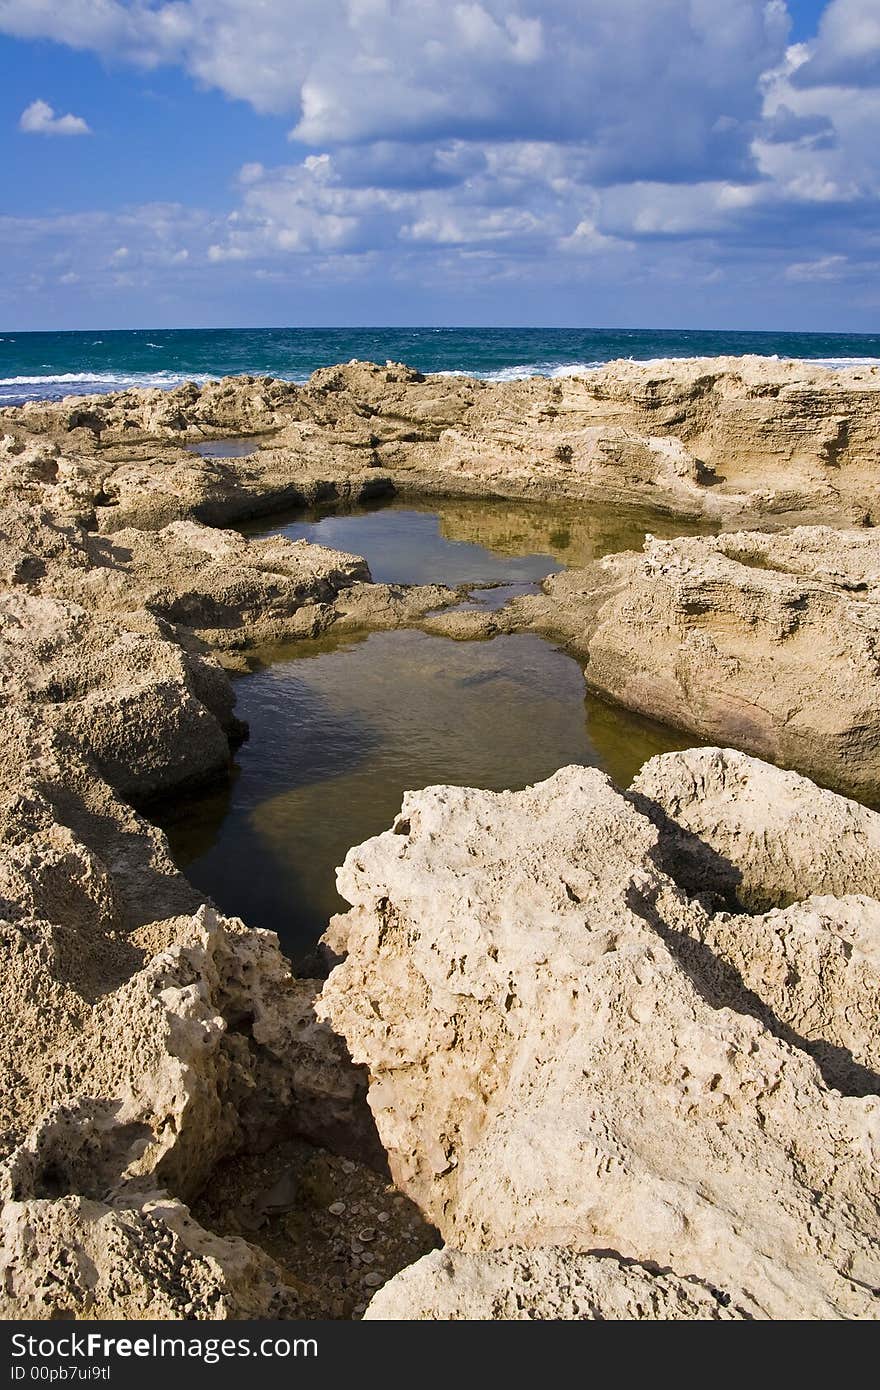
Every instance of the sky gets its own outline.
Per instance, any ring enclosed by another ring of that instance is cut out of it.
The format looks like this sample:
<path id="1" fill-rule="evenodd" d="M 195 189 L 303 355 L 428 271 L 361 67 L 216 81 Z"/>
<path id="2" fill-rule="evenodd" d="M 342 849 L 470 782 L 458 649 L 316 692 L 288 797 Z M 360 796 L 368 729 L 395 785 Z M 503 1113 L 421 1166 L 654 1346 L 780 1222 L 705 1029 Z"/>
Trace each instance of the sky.
<path id="1" fill-rule="evenodd" d="M 62 0 L 0 0 L 0 158 L 0 328 L 27 329 L 200 326 L 472 324 L 877 331 L 880 294 L 880 0 Z"/>

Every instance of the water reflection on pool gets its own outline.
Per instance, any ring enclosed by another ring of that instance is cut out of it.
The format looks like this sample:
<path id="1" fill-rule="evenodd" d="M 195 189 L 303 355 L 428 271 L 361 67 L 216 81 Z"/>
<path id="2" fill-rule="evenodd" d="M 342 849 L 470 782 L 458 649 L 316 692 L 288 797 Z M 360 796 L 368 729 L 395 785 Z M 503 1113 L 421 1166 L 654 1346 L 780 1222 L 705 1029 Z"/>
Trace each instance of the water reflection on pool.
<path id="1" fill-rule="evenodd" d="M 461 643 L 413 631 L 393 631 L 342 641 L 326 640 L 273 651 L 271 663 L 238 681 L 238 713 L 250 723 L 251 737 L 237 754 L 235 775 L 229 786 L 181 805 L 163 818 L 177 862 L 190 878 L 228 912 L 277 931 L 294 959 L 312 947 L 331 914 L 345 907 L 334 890 L 335 870 L 350 847 L 390 826 L 405 790 L 443 782 L 497 789 L 523 787 L 570 763 L 599 765 L 624 785 L 649 755 L 684 745 L 675 734 L 587 697 L 581 666 L 548 642 L 531 634 L 504 636 L 482 643 Z"/>
<path id="2" fill-rule="evenodd" d="M 335 891 L 335 870 L 350 847 L 390 826 L 405 790 L 445 782 L 499 789 L 524 787 L 569 763 L 598 765 L 624 786 L 648 756 L 686 745 L 677 734 L 588 697 L 580 664 L 537 635 L 521 634 L 465 644 L 415 631 L 395 631 L 274 648 L 261 654 L 261 666 L 237 681 L 238 714 L 250 724 L 250 740 L 239 750 L 229 786 L 167 809 L 162 818 L 179 865 L 225 911 L 277 931 L 294 959 L 312 948 L 331 914 L 344 906 Z M 475 593 L 481 602 L 496 605 L 566 565 L 579 566 L 610 552 L 641 546 L 645 532 L 677 534 L 706 528 L 566 502 L 540 503 L 438 500 L 422 504 L 404 500 L 343 513 L 311 512 L 247 526 L 246 535 L 287 535 L 365 555 L 376 582 L 496 585 Z"/>

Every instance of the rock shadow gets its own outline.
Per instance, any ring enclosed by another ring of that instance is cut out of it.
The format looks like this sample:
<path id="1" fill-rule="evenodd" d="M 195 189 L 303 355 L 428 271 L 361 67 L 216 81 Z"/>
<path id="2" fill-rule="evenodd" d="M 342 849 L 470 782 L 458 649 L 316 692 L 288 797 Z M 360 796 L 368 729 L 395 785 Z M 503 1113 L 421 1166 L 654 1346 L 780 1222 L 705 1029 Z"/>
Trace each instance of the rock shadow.
<path id="1" fill-rule="evenodd" d="M 844 1095 L 858 1097 L 880 1093 L 880 1074 L 858 1062 L 849 1049 L 824 1039 L 807 1039 L 782 1020 L 756 992 L 747 986 L 738 970 L 706 944 L 684 932 L 674 930 L 663 918 L 652 901 L 631 885 L 626 894 L 627 907 L 657 932 L 704 1000 L 714 1009 L 727 1008 L 754 1018 L 782 1042 L 807 1054 L 814 1060 L 826 1084 Z"/>

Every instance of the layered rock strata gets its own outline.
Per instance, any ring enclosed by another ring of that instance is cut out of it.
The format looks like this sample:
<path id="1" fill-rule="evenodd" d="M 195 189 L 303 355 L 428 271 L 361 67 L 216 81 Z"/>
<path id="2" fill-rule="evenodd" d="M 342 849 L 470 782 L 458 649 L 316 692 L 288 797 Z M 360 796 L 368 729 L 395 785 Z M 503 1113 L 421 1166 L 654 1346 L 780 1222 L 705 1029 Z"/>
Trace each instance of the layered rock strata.
<path id="1" fill-rule="evenodd" d="M 215 524 L 315 501 L 363 498 L 396 489 L 410 492 L 509 497 L 567 496 L 613 504 L 643 504 L 671 514 L 720 518 L 825 516 L 857 522 L 874 516 L 878 456 L 876 426 L 880 372 L 868 366 L 837 371 L 753 358 L 717 358 L 642 364 L 620 362 L 572 377 L 489 384 L 462 377 L 426 376 L 398 364 L 353 363 L 316 372 L 303 388 L 267 378 L 242 377 L 169 391 L 134 391 L 1 411 L 10 487 L 37 499 L 46 486 L 58 485 L 72 514 L 92 517 L 108 532 L 129 524 L 155 528 L 183 515 Z M 251 458 L 201 460 L 179 446 L 232 433 L 254 434 L 255 450 Z"/>

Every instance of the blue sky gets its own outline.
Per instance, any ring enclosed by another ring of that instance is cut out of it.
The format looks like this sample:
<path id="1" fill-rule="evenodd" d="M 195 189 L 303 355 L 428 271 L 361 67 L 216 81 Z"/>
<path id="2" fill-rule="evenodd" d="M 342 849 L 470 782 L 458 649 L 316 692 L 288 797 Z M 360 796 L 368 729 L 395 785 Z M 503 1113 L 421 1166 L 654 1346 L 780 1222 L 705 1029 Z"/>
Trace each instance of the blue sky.
<path id="1" fill-rule="evenodd" d="M 0 326 L 14 329 L 193 325 L 474 323 L 876 330 L 880 303 L 880 0 L 63 0 L 0 0 L 0 146 L 4 172 L 0 227 Z"/>

